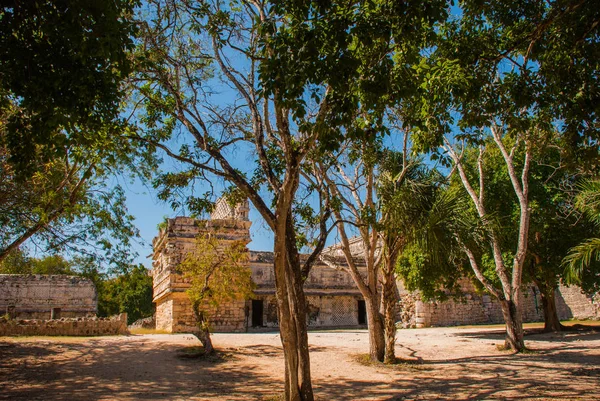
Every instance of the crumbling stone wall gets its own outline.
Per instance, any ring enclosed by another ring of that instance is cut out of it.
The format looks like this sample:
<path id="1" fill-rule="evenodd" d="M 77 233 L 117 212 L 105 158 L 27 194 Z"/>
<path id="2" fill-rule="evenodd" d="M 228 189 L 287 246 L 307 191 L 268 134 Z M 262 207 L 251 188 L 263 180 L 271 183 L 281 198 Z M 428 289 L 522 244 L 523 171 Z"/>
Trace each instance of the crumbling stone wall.
<path id="1" fill-rule="evenodd" d="M 12 318 L 31 319 L 50 319 L 54 309 L 54 318 L 69 317 L 95 316 L 97 311 L 97 292 L 95 286 L 91 280 L 83 277 L 62 275 L 4 275 L 0 276 L 0 314 L 9 314 Z"/>
<path id="2" fill-rule="evenodd" d="M 89 336 L 112 335 L 121 335 L 128 334 L 127 325 L 127 314 L 125 313 L 108 318 L 87 317 L 73 318 L 64 318 L 52 320 L 44 320 L 30 319 L 26 320 L 18 319 L 0 319 L 0 336 Z"/>

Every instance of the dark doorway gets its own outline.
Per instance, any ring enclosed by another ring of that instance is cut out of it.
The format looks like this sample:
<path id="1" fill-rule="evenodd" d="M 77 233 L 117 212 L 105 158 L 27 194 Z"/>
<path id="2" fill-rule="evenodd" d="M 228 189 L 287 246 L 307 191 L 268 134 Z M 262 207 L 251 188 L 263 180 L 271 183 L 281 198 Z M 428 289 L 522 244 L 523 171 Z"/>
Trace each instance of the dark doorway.
<path id="1" fill-rule="evenodd" d="M 252 327 L 259 327 L 263 326 L 263 300 L 252 300 Z"/>
<path id="2" fill-rule="evenodd" d="M 358 325 L 362 325 L 366 324 L 366 305 L 364 300 L 358 300 Z"/>

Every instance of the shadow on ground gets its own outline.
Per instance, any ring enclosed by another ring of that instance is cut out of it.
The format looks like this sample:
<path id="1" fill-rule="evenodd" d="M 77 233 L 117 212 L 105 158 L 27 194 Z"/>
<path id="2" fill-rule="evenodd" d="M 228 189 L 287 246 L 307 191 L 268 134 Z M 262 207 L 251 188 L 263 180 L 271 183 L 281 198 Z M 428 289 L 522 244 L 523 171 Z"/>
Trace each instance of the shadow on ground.
<path id="1" fill-rule="evenodd" d="M 267 360 L 283 362 L 281 347 L 267 344 L 224 348 L 221 359 L 189 359 L 178 357 L 181 345 L 133 337 L 115 340 L 91 339 L 76 343 L 52 342 L 0 342 L 0 399 L 9 400 L 220 400 L 275 400 L 283 385 L 278 373 L 261 370 L 260 363 Z M 347 365 L 343 375 L 325 374 L 312 377 L 317 400 L 379 400 L 383 401 L 416 400 L 535 400 L 552 399 L 593 400 L 600 399 L 598 385 L 600 357 L 596 347 L 591 353 L 588 344 L 598 344 L 600 333 L 593 331 L 529 336 L 527 340 L 534 352 L 514 355 L 508 352 L 493 352 L 489 355 L 430 361 L 421 357 L 417 346 L 399 346 L 399 354 L 413 361 L 392 366 L 378 365 L 362 365 L 350 356 L 341 343 L 338 347 L 311 346 L 312 360 L 324 364 L 344 360 Z M 503 339 L 502 331 L 454 332 L 455 336 L 473 339 Z"/>
<path id="2" fill-rule="evenodd" d="M 157 342 L 146 344 L 142 341 L 128 341 L 111 346 L 95 339 L 84 343 L 74 344 L 49 343 L 43 346 L 32 343 L 3 343 L 0 349 L 0 400 L 83 400 L 136 399 L 142 400 L 163 399 L 185 399 L 199 397 L 195 399 L 228 399 L 235 393 L 235 399 L 257 399 L 261 390 L 279 385 L 268 378 L 258 376 L 252 366 L 236 366 L 234 362 L 226 359 L 206 360 L 200 358 L 188 359 L 179 357 L 181 347 Z"/>

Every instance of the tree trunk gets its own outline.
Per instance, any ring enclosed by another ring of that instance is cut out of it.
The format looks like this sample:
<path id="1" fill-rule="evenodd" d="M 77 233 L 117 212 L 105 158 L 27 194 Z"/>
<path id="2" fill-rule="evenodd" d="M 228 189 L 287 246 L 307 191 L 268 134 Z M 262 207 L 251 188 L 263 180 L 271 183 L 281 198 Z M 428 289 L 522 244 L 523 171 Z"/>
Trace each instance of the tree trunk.
<path id="1" fill-rule="evenodd" d="M 544 332 L 559 332 L 564 330 L 565 328 L 561 323 L 558 317 L 556 303 L 555 288 L 552 288 L 546 285 L 544 292 L 540 287 L 540 292 L 544 315 Z"/>
<path id="2" fill-rule="evenodd" d="M 500 302 L 504 319 L 506 324 L 506 334 L 505 347 L 511 349 L 516 352 L 521 352 L 525 350 L 522 317 L 518 307 L 520 306 L 512 300 L 501 300 Z"/>
<path id="3" fill-rule="evenodd" d="M 293 223 L 290 207 L 281 219 L 282 214 L 276 214 L 279 218 L 275 232 L 274 261 L 276 288 L 281 341 L 284 353 L 285 367 L 285 401 L 313 401 L 314 399 L 310 375 L 310 365 L 306 316 L 306 301 L 304 293 L 299 254 L 295 246 L 295 238 L 293 229 L 289 229 Z"/>
<path id="4" fill-rule="evenodd" d="M 200 327 L 198 331 L 194 333 L 197 338 L 201 341 L 204 351 L 205 356 L 206 355 L 210 355 L 214 353 L 214 348 L 212 344 L 212 340 L 211 339 L 209 330 L 206 328 Z"/>
<path id="5" fill-rule="evenodd" d="M 200 309 L 200 302 L 193 302 L 192 307 L 196 320 L 198 330 L 194 334 L 200 341 L 204 349 L 204 354 L 209 355 L 214 353 L 214 349 L 210 335 L 209 322 L 205 318 L 204 313 Z"/>
<path id="6" fill-rule="evenodd" d="M 370 357 L 372 361 L 384 362 L 385 346 L 385 342 L 383 320 L 380 312 L 378 299 L 370 299 L 375 298 L 362 295 L 365 301 L 367 312 L 367 319 L 369 335 L 369 343 Z"/>
<path id="7" fill-rule="evenodd" d="M 395 351 L 396 331 L 396 310 L 397 304 L 395 276 L 393 266 L 386 266 L 382 269 L 383 277 L 383 295 L 382 300 L 384 312 L 385 349 L 384 363 L 396 363 Z"/>

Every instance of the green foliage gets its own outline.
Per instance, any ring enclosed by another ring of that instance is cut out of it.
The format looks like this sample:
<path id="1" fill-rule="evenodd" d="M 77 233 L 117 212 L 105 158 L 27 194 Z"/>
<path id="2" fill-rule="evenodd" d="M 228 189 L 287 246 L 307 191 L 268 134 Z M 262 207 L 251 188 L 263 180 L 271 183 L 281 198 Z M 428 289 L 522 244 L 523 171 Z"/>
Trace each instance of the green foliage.
<path id="1" fill-rule="evenodd" d="M 600 289 L 600 238 L 587 238 L 577 245 L 572 247 L 562 262 L 567 283 L 580 285 L 584 291 L 590 294 L 597 293 Z M 588 220 L 594 223 L 593 233 L 597 235 L 597 229 L 600 222 L 600 209 L 599 205 L 600 193 L 600 181 L 596 180 L 587 180 L 580 185 L 580 191 L 577 195 L 575 205 L 578 210 L 584 213 Z"/>
<path id="2" fill-rule="evenodd" d="M 128 263 L 132 258 L 130 247 L 130 239 L 139 235 L 133 223 L 133 217 L 128 214 L 123 190 L 118 186 L 111 186 L 110 178 L 103 169 L 108 167 L 109 162 L 100 160 L 93 156 L 87 161 L 79 161 L 81 155 L 71 154 L 63 159 L 57 159 L 36 165 L 35 170 L 28 178 L 18 179 L 14 168 L 8 161 L 8 155 L 0 151 L 0 198 L 2 202 L 0 209 L 0 260 L 9 251 L 28 241 L 35 241 L 36 245 L 44 251 L 93 254 L 113 265 Z"/>
<path id="3" fill-rule="evenodd" d="M 457 237 L 465 237 L 465 233 L 471 229 L 465 217 L 467 205 L 457 192 L 438 183 L 428 195 L 429 199 L 421 203 L 423 209 L 419 220 L 413 229 L 413 235 L 398 259 L 396 271 L 409 291 L 419 290 L 424 299 L 446 299 L 449 295 L 460 296 L 459 280 L 470 272 L 466 267 L 463 253 L 457 241 Z"/>
<path id="4" fill-rule="evenodd" d="M 231 241 L 218 240 L 218 233 L 197 236 L 195 251 L 189 254 L 179 266 L 180 270 L 190 282 L 191 286 L 187 291 L 196 313 L 206 312 L 208 308 L 215 308 L 228 301 L 248 299 L 253 295 L 254 285 L 251 278 L 251 271 L 248 265 L 248 252 L 244 242 L 240 241 Z M 202 329 L 207 329 L 209 323 L 208 316 L 204 314 L 203 321 L 198 323 L 203 325 Z"/>
<path id="5" fill-rule="evenodd" d="M 598 102 L 599 82 L 597 74 L 600 51 L 598 10 L 570 1 L 546 2 L 539 1 L 483 2 L 476 0 L 458 1 L 458 9 L 451 18 L 440 24 L 435 48 L 415 66 L 420 91 L 416 99 L 415 140 L 423 150 L 434 149 L 441 144 L 444 135 L 457 135 L 457 139 L 467 139 L 476 143 L 484 134 L 483 129 L 494 124 L 503 128 L 510 137 L 521 137 L 541 147 L 555 131 L 560 131 L 562 148 L 583 159 L 593 156 L 598 137 Z"/>
<path id="6" fill-rule="evenodd" d="M 216 236 L 207 234 L 196 239 L 196 251 L 189 254 L 179 267 L 182 272 L 191 282 L 191 288 L 187 291 L 193 302 L 204 302 L 216 308 L 220 303 L 235 300 L 251 298 L 254 286 L 251 279 L 251 272 L 248 264 L 248 251 L 243 241 L 234 241 L 229 243 L 219 240 Z"/>
<path id="7" fill-rule="evenodd" d="M 32 258 L 27 256 L 22 250 L 18 249 L 11 252 L 7 258 L 0 263 L 0 274 L 41 274 L 48 275 L 52 274 L 69 275 L 78 275 L 78 273 L 74 268 L 72 263 L 59 255 L 50 255 L 39 258 Z"/>
<path id="8" fill-rule="evenodd" d="M 98 312 L 99 316 L 109 316 L 121 313 L 127 313 L 128 325 L 141 318 L 152 316 L 154 312 L 154 306 L 152 302 L 153 287 L 152 278 L 147 269 L 143 265 L 131 266 L 131 268 L 115 277 L 102 280 L 102 276 L 97 276 L 97 272 L 91 271 L 81 275 L 92 279 L 96 284 L 98 292 Z"/>
<path id="9" fill-rule="evenodd" d="M 65 153 L 65 149 L 74 143 L 89 145 L 99 140 L 94 134 L 109 122 L 117 120 L 122 92 L 121 84 L 131 68 L 126 52 L 132 46 L 135 29 L 130 19 L 137 0 L 94 1 L 80 0 L 38 0 L 4 3 L 0 8 L 0 118 L 5 135 L 1 145 L 10 148 L 10 161 L 21 173 L 32 172 L 31 164 L 39 154 L 45 162 Z"/>
<path id="10" fill-rule="evenodd" d="M 415 91 L 415 83 L 410 66 L 419 61 L 421 51 L 431 45 L 434 34 L 434 24 L 447 16 L 446 1 L 414 2 L 401 2 L 390 0 L 372 0 L 363 2 L 279 1 L 273 5 L 273 20 L 285 22 L 276 24 L 267 19 L 259 28 L 269 36 L 262 47 L 264 58 L 259 70 L 264 95 L 276 94 L 291 112 L 301 131 L 321 130 L 319 149 L 326 153 L 338 148 L 344 138 L 374 140 L 374 133 L 387 131 L 382 123 L 387 106 L 406 98 L 408 94 Z M 311 103 L 319 103 L 327 101 L 328 109 L 322 120 L 307 122 L 304 118 L 309 112 Z"/>

